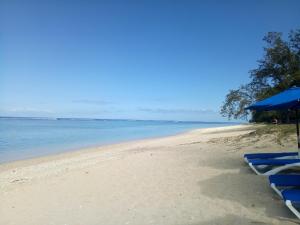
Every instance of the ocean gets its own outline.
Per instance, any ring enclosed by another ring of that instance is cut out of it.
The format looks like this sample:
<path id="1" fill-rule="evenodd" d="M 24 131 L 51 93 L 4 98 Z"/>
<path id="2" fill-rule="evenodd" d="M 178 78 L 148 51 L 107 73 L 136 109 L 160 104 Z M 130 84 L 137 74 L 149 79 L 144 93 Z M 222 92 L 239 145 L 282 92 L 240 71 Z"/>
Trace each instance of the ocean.
<path id="1" fill-rule="evenodd" d="M 237 123 L 198 122 L 162 121 L 123 120 L 88 119 L 48 118 L 14 118 L 0 117 L 0 163 L 9 162 L 43 156 L 75 150 L 82 148 L 96 146 L 146 138 L 159 137 L 176 134 L 198 128 L 206 128 L 232 125 Z"/>

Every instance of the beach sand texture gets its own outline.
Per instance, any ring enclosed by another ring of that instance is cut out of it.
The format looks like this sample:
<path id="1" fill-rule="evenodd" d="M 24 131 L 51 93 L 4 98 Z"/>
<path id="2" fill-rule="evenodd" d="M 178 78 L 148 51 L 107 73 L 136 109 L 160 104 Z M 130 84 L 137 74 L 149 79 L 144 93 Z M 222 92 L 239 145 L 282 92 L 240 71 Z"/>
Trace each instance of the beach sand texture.
<path id="1" fill-rule="evenodd" d="M 0 225 L 119 225 L 123 224 L 138 225 L 230 225 L 274 224 L 279 225 L 298 224 L 298 221 L 271 189 L 268 184 L 266 177 L 255 175 L 246 165 L 243 160 L 242 155 L 247 152 L 290 150 L 296 149 L 296 142 L 290 141 L 283 146 L 273 141 L 273 137 L 269 136 L 259 139 L 254 136 L 244 138 L 240 136 L 252 131 L 254 126 L 246 125 L 228 127 L 201 129 L 174 136 L 123 143 L 58 155 L 0 165 Z"/>

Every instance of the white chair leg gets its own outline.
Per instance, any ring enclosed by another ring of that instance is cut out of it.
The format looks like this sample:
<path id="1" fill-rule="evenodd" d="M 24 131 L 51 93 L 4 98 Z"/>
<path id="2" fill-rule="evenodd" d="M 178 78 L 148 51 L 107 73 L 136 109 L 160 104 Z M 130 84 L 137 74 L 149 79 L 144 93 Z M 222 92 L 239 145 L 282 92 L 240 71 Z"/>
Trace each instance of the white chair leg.
<path id="1" fill-rule="evenodd" d="M 298 217 L 299 220 L 300 218 L 300 214 L 298 210 L 293 206 L 290 200 L 286 200 L 285 203 L 290 210 Z"/>
<path id="2" fill-rule="evenodd" d="M 252 163 L 249 163 L 250 168 L 258 175 L 264 175 L 264 174 L 259 172 L 255 167 L 255 165 L 254 167 Z"/>
<path id="3" fill-rule="evenodd" d="M 282 199 L 283 197 L 280 190 L 278 189 L 274 183 L 271 183 L 271 187 Z"/>

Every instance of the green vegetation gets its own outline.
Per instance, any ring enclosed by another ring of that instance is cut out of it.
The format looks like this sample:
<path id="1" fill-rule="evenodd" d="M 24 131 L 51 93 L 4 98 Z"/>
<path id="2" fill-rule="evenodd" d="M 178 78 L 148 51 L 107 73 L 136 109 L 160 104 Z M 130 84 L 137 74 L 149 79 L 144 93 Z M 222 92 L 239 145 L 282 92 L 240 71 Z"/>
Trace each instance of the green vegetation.
<path id="1" fill-rule="evenodd" d="M 282 33 L 276 32 L 269 32 L 263 39 L 267 45 L 264 49 L 264 55 L 262 59 L 258 60 L 258 67 L 250 71 L 250 83 L 241 86 L 235 90 L 230 90 L 221 108 L 221 114 L 226 117 L 230 118 L 241 119 L 246 118 L 248 113 L 248 112 L 243 109 L 252 103 L 276 94 L 293 86 L 300 86 L 300 29 L 289 32 L 288 40 L 284 40 Z M 251 120 L 257 122 L 270 122 L 275 116 L 279 121 L 289 123 L 290 119 L 294 119 L 294 114 L 287 111 L 282 111 L 280 112 L 253 112 Z"/>

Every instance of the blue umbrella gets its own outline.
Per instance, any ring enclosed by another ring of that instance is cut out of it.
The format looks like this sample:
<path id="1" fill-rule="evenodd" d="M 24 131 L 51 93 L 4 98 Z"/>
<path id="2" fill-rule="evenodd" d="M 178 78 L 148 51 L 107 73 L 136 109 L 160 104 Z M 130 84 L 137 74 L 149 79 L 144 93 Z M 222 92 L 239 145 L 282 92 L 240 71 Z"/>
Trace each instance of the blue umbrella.
<path id="1" fill-rule="evenodd" d="M 299 127 L 298 118 L 299 118 L 298 114 L 298 110 L 300 107 L 300 87 L 292 87 L 280 93 L 270 97 L 251 105 L 245 109 L 261 111 L 279 110 L 286 109 L 291 109 L 296 111 L 296 119 L 297 137 L 298 145 L 299 157 L 300 155 L 300 144 Z"/>
<path id="2" fill-rule="evenodd" d="M 296 109 L 300 108 L 300 87 L 292 87 L 280 93 L 270 97 L 251 105 L 245 109 L 256 110 L 262 110 L 267 111 L 271 110 L 290 109 Z"/>

